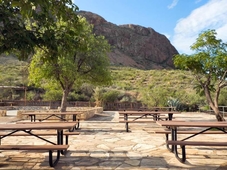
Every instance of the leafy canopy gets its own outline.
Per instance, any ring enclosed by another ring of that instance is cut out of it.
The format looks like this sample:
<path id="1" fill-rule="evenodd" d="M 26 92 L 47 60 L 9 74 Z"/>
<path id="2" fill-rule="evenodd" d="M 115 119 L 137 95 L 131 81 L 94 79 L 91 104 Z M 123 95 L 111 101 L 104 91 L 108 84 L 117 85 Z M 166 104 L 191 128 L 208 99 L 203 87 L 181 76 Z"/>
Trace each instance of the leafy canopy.
<path id="1" fill-rule="evenodd" d="M 86 18 L 78 17 L 77 27 L 71 27 L 67 22 L 59 21 L 55 29 L 55 36 L 58 40 L 58 48 L 57 52 L 56 60 L 43 61 L 42 57 L 43 58 L 48 58 L 53 54 L 50 52 L 45 50 L 41 50 L 38 48 L 32 60 L 29 71 L 31 76 L 29 76 L 30 82 L 40 86 L 47 82 L 53 81 L 59 84 L 63 90 L 70 90 L 75 83 L 79 83 L 88 82 L 99 85 L 102 84 L 107 84 L 111 82 L 111 78 L 109 68 L 109 59 L 106 53 L 110 51 L 110 46 L 103 36 L 97 36 L 92 33 L 93 27 L 87 23 Z"/>
<path id="2" fill-rule="evenodd" d="M 181 54 L 183 55 L 176 55 L 174 58 L 174 62 L 175 66 L 181 69 L 186 70 L 190 70 L 194 75 L 197 79 L 201 86 L 202 85 L 209 85 L 211 90 L 213 88 L 211 88 L 218 79 L 222 85 L 226 85 L 225 78 L 226 80 L 227 62 L 227 44 L 222 42 L 222 40 L 216 39 L 216 34 L 215 30 L 209 30 L 200 34 L 196 41 L 191 47 L 191 49 L 195 51 L 195 53 L 191 55 Z"/>
<path id="3" fill-rule="evenodd" d="M 56 51 L 58 50 L 58 41 L 56 41 L 55 32 L 53 31 L 56 26 L 56 20 L 60 20 L 74 24 L 76 23 L 77 17 L 75 13 L 78 8 L 77 6 L 73 4 L 71 0 L 63 0 L 59 1 L 53 0 L 19 0 L 0 0 L 0 54 L 5 53 L 13 53 L 17 55 L 19 59 L 28 59 L 29 55 L 34 54 L 34 48 L 38 47 L 52 52 L 54 55 L 51 56 L 56 56 Z"/>
<path id="4" fill-rule="evenodd" d="M 200 34 L 195 43 L 190 47 L 195 53 L 191 55 L 184 55 L 186 54 L 178 55 L 174 56 L 174 63 L 178 68 L 186 70 L 190 70 L 193 75 L 198 83 L 196 87 L 198 93 L 205 95 L 208 105 L 215 111 L 216 117 L 218 121 L 224 121 L 223 115 L 220 112 L 218 107 L 219 103 L 219 96 L 223 88 L 227 86 L 227 80 L 226 82 L 227 74 L 227 44 L 222 42 L 222 40 L 216 38 L 216 34 L 217 34 L 215 30 L 207 30 Z"/>

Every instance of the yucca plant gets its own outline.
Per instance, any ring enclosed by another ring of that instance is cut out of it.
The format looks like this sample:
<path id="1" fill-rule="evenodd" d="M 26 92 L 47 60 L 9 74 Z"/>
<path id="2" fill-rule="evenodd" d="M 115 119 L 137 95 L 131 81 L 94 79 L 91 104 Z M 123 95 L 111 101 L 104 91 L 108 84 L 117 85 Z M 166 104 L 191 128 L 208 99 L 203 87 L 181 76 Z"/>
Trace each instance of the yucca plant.
<path id="1" fill-rule="evenodd" d="M 176 111 L 178 107 L 179 109 L 180 104 L 181 106 L 179 99 L 173 98 L 172 97 L 168 99 L 167 103 L 169 107 L 172 107 L 176 109 Z"/>

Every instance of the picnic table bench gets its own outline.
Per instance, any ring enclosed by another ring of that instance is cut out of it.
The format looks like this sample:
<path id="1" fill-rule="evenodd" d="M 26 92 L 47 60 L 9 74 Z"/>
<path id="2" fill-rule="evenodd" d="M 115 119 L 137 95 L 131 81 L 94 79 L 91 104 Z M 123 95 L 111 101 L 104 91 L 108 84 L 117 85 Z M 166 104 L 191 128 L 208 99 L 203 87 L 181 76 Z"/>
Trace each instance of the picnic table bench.
<path id="1" fill-rule="evenodd" d="M 56 134 L 56 132 L 52 131 L 36 131 L 34 132 L 33 130 L 33 134 L 36 136 L 55 136 Z M 0 132 L 0 137 L 4 136 L 8 136 L 6 135 L 11 136 L 31 136 L 31 134 L 30 133 L 20 132 L 13 133 L 9 135 L 9 133 L 7 132 Z M 69 137 L 69 136 L 74 135 L 78 135 L 81 133 L 79 132 L 75 132 L 65 131 L 63 135 L 64 137 L 65 135 L 65 144 L 68 145 Z M 1 144 L 1 137 L 0 139 L 0 146 Z"/>
<path id="2" fill-rule="evenodd" d="M 201 139 L 203 140 L 197 141 L 188 141 L 188 139 L 190 139 L 198 135 L 203 134 L 226 134 L 225 128 L 227 128 L 227 122 L 217 122 L 197 121 L 193 122 L 177 121 L 157 121 L 156 123 L 161 126 L 166 126 L 170 127 L 171 136 L 171 140 L 170 141 L 168 137 L 166 137 L 166 145 L 169 150 L 174 153 L 176 158 L 181 162 L 184 163 L 186 160 L 186 145 L 193 146 L 227 146 L 227 142 L 217 141 L 208 141 Z M 196 128 L 200 127 L 201 128 L 205 128 L 205 129 L 193 131 L 178 131 L 179 126 L 180 127 L 185 127 Z M 192 134 L 187 137 L 179 140 L 178 138 L 178 134 Z M 181 148 L 181 158 L 179 155 L 177 147 L 179 145 Z M 162 132 L 165 134 L 169 134 L 169 132 Z M 169 145 L 173 146 L 171 147 L 173 148 L 169 148 Z"/>
<path id="3" fill-rule="evenodd" d="M 171 135 L 171 131 L 169 129 L 167 130 L 156 130 L 152 131 L 152 133 L 159 134 L 164 134 L 166 138 L 166 143 L 167 149 L 171 151 L 172 153 L 172 149 L 170 148 L 168 142 L 169 144 L 169 135 Z M 198 130 L 187 130 L 183 129 L 185 130 L 179 130 L 178 129 L 177 134 L 197 134 L 201 132 Z M 219 131 L 213 130 L 211 131 L 206 131 L 200 134 L 223 134 L 223 131 Z"/>
<path id="4" fill-rule="evenodd" d="M 178 114 L 181 112 L 171 111 L 119 111 L 119 123 L 125 123 L 126 132 L 129 132 L 129 123 L 153 123 L 159 120 L 172 120 L 173 118 L 173 114 Z"/>
<path id="5" fill-rule="evenodd" d="M 2 132 L 5 133 L 0 136 L 0 140 L 1 140 L 7 137 L 12 136 L 17 133 L 24 133 L 28 134 L 24 136 L 29 135 L 44 141 L 48 143 L 49 144 L 41 145 L 22 145 L 18 144 L 12 145 L 0 145 L 0 150 L 41 150 L 48 151 L 49 153 L 49 164 L 52 168 L 53 167 L 58 163 L 61 153 L 63 156 L 66 152 L 69 146 L 68 144 L 64 144 L 63 138 L 64 134 L 64 129 L 68 129 L 76 125 L 74 124 L 76 123 L 56 123 L 52 124 L 48 123 L 38 124 L 31 123 L 29 124 L 0 124 L 0 131 L 4 131 Z M 56 142 L 51 141 L 45 138 L 41 137 L 42 135 L 34 133 L 34 130 L 55 130 Z M 53 151 L 57 151 L 57 154 L 55 160 L 53 157 Z M 68 143 L 68 142 L 69 141 L 65 142 Z"/>

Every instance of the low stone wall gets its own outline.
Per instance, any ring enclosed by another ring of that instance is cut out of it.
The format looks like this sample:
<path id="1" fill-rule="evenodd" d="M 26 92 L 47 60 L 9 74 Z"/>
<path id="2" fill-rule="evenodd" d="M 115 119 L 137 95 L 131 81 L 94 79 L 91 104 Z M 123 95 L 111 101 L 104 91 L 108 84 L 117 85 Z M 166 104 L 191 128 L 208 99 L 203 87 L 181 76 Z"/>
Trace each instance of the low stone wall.
<path id="1" fill-rule="evenodd" d="M 7 110 L 0 110 L 0 117 L 5 117 L 7 112 Z"/>
<path id="2" fill-rule="evenodd" d="M 88 119 L 94 116 L 96 114 L 94 113 L 99 113 L 103 112 L 103 108 L 101 107 L 67 107 L 67 110 L 65 111 L 72 112 L 74 111 L 78 112 L 78 111 L 82 113 L 79 115 L 77 115 L 77 119 L 84 120 Z M 57 109 L 53 109 L 49 110 L 18 110 L 17 113 L 17 118 L 21 119 L 25 119 L 25 120 L 30 118 L 29 116 L 23 115 L 22 114 L 22 113 L 29 112 L 33 113 L 35 112 L 39 112 L 46 113 L 48 114 L 46 115 L 37 115 L 36 117 L 37 121 L 39 119 L 43 119 L 50 115 L 47 113 L 49 112 L 59 112 L 59 110 Z M 65 119 L 68 120 L 72 120 L 73 115 L 66 115 Z M 59 118 L 53 117 L 51 119 L 57 119 Z M 61 115 L 60 113 L 56 115 L 58 115 L 58 116 L 62 116 Z"/>
<path id="3" fill-rule="evenodd" d="M 78 119 L 85 120 L 90 118 L 94 116 L 96 112 L 97 113 L 102 113 L 103 111 L 103 107 L 67 107 L 67 111 L 79 111 L 83 112 L 81 114 L 77 116 Z"/>

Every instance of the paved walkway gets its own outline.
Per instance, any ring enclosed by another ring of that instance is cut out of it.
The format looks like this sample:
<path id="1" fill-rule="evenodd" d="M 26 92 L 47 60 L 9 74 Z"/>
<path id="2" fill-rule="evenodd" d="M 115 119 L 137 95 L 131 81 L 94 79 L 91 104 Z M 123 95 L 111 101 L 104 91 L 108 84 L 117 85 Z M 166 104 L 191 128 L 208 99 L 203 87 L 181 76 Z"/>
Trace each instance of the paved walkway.
<path id="1" fill-rule="evenodd" d="M 129 124 L 131 132 L 127 133 L 123 124 L 118 123 L 118 112 L 107 111 L 103 113 L 95 115 L 91 120 L 81 122 L 80 129 L 79 128 L 80 136 L 70 136 L 70 145 L 69 150 L 66 156 L 62 156 L 58 164 L 55 168 L 50 168 L 48 164 L 48 153 L 44 152 L 12 151 L 2 151 L 0 154 L 0 169 L 50 169 L 85 170 L 99 170 L 104 169 L 125 170 L 222 170 L 227 169 L 227 150 L 219 147 L 215 148 L 207 147 L 187 147 L 187 161 L 184 165 L 178 161 L 173 154 L 166 149 L 164 135 L 156 134 L 152 134 L 151 130 L 161 128 L 154 123 L 150 124 Z M 181 115 L 177 115 L 175 119 L 190 120 L 215 120 L 215 116 L 203 113 L 182 113 Z M 22 144 L 31 143 L 39 144 L 39 141 L 31 137 L 11 137 L 2 140 L 2 144 L 12 144 L 18 143 Z M 0 118 L 1 123 L 12 123 L 18 121 L 13 117 Z M 200 138 L 207 138 L 213 140 L 217 139 L 217 135 L 200 135 Z M 227 136 L 223 135 L 219 135 L 220 140 L 227 141 Z"/>

